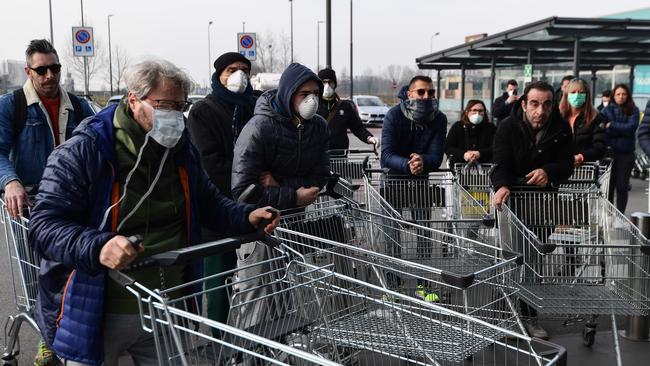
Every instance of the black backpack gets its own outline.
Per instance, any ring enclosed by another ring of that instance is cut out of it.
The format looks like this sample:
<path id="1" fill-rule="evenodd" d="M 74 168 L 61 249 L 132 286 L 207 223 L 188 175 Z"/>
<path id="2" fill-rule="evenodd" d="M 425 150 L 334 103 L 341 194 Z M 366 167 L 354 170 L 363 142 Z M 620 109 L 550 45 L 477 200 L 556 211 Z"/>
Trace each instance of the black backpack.
<path id="1" fill-rule="evenodd" d="M 20 134 L 26 124 L 27 114 L 27 106 L 26 97 L 23 89 L 20 88 L 13 91 L 14 99 L 14 129 L 16 138 Z M 79 124 L 84 118 L 83 110 L 79 100 L 75 95 L 68 93 L 69 98 L 72 104 L 77 124 Z"/>

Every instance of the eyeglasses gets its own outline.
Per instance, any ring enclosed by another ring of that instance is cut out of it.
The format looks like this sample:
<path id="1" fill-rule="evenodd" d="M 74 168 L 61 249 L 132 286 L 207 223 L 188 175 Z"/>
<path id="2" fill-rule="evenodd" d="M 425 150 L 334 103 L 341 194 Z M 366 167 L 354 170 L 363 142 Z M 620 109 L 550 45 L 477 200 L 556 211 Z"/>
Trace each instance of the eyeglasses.
<path id="1" fill-rule="evenodd" d="M 433 98 L 435 95 L 435 89 L 414 89 L 416 90 L 411 90 L 412 92 L 416 92 L 418 96 L 423 97 L 426 93 L 428 98 Z"/>
<path id="2" fill-rule="evenodd" d="M 470 109 L 469 112 L 471 112 L 483 114 L 485 113 L 485 110 L 483 109 Z"/>
<path id="3" fill-rule="evenodd" d="M 172 110 L 177 111 L 186 112 L 193 103 L 189 101 L 181 101 L 183 102 L 168 100 L 157 99 L 152 101 L 156 103 L 151 106 L 155 109 L 166 110 Z"/>
<path id="4" fill-rule="evenodd" d="M 49 69 L 53 74 L 57 74 L 59 73 L 61 69 L 61 65 L 59 64 L 50 64 L 52 65 L 40 66 L 35 68 L 29 67 L 31 70 L 35 71 L 38 75 L 43 76 L 47 74 L 47 70 Z"/>

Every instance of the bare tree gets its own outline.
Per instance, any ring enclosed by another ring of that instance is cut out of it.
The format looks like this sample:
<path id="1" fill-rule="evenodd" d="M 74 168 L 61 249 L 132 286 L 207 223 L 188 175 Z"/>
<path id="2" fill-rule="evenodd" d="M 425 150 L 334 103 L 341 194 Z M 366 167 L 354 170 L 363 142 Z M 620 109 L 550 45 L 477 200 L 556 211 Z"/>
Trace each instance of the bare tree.
<path id="1" fill-rule="evenodd" d="M 125 49 L 120 47 L 117 45 L 113 47 L 112 59 L 113 69 L 113 83 L 116 87 L 115 89 L 116 93 L 121 93 L 121 83 L 123 82 L 125 70 L 127 69 L 130 64 L 130 59 Z M 106 67 L 105 78 L 106 83 L 110 85 L 110 71 L 108 67 Z"/>
<path id="2" fill-rule="evenodd" d="M 257 37 L 257 58 L 253 65 L 257 72 L 280 72 L 288 66 L 291 60 L 290 47 L 290 39 L 286 34 L 278 35 L 269 31 L 264 33 L 264 35 L 258 34 Z M 294 52 L 294 61 L 296 60 L 296 56 Z"/>

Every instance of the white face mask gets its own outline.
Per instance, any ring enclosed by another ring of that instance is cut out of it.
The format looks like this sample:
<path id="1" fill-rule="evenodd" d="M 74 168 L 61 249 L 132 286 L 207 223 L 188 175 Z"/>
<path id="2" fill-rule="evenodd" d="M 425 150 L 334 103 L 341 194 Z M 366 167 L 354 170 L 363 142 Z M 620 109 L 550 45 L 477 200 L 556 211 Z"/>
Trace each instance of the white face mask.
<path id="1" fill-rule="evenodd" d="M 169 149 L 174 147 L 180 139 L 185 128 L 183 112 L 172 110 L 163 110 L 155 109 L 146 102 L 141 102 L 153 111 L 153 122 L 151 131 L 147 134 L 155 141 L 161 145 Z"/>
<path id="2" fill-rule="evenodd" d="M 471 114 L 473 115 L 469 115 L 468 118 L 471 123 L 476 125 L 481 123 L 483 120 L 483 116 L 479 114 Z"/>
<path id="3" fill-rule="evenodd" d="M 308 120 L 312 119 L 317 112 L 318 108 L 318 97 L 314 94 L 310 94 L 305 97 L 298 107 L 298 113 L 304 120 Z"/>
<path id="4" fill-rule="evenodd" d="M 324 86 L 323 97 L 326 98 L 331 98 L 334 94 L 334 88 L 331 87 L 329 83 L 326 83 Z"/>
<path id="5" fill-rule="evenodd" d="M 509 96 L 512 96 L 516 91 L 516 89 L 512 89 L 514 90 L 508 90 L 507 92 Z"/>
<path id="6" fill-rule="evenodd" d="M 601 103 L 604 105 L 602 106 L 606 107 L 610 104 L 609 103 L 608 101 L 605 101 Z"/>
<path id="7" fill-rule="evenodd" d="M 228 77 L 226 84 L 226 88 L 232 92 L 239 94 L 243 93 L 246 89 L 248 85 L 248 78 L 245 72 L 241 70 L 237 70 Z"/>

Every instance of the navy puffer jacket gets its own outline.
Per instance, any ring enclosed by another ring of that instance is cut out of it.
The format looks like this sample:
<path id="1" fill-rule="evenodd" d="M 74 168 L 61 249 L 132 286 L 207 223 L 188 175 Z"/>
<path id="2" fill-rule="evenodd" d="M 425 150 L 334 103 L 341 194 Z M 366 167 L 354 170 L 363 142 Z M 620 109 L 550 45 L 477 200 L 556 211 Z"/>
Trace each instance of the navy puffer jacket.
<path id="1" fill-rule="evenodd" d="M 312 71 L 301 65 L 293 63 L 287 68 L 281 77 L 279 89 L 267 91 L 258 99 L 253 117 L 244 127 L 235 145 L 232 173 L 232 189 L 233 197 L 237 198 L 252 184 L 258 185 L 257 193 L 246 201 L 263 206 L 269 205 L 281 209 L 296 208 L 296 189 L 303 187 L 324 187 L 330 174 L 328 150 L 328 130 L 324 119 L 318 115 L 297 125 L 293 122 L 296 118 L 291 106 L 291 97 L 301 85 L 310 80 L 317 81 L 322 91 L 322 83 Z M 279 185 L 264 188 L 259 183 L 259 176 L 265 172 L 270 172 Z"/>
<path id="2" fill-rule="evenodd" d="M 603 109 L 602 114 L 606 124 L 611 123 L 606 130 L 607 134 L 607 141 L 609 146 L 614 152 L 621 153 L 632 153 L 635 149 L 635 143 L 636 131 L 639 125 L 640 117 L 639 109 L 635 106 L 629 116 L 625 115 L 622 108 L 614 103 Z"/>

